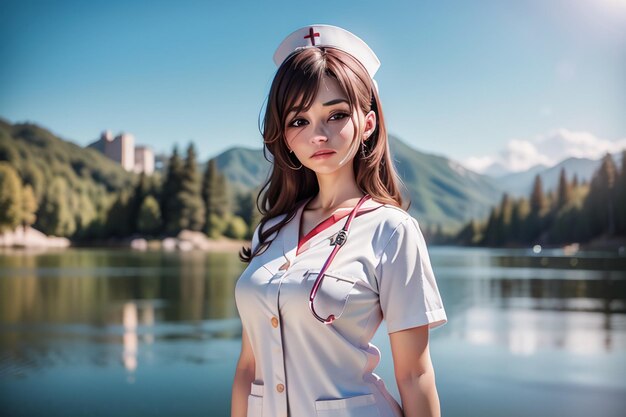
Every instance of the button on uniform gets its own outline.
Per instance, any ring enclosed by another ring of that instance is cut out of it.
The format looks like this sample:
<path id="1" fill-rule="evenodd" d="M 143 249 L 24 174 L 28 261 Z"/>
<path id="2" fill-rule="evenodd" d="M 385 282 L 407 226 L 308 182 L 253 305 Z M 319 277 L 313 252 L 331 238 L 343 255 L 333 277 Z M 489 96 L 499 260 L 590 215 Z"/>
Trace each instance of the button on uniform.
<path id="1" fill-rule="evenodd" d="M 282 393 L 284 390 L 284 385 L 282 384 L 278 384 L 276 387 L 277 391 L 280 393 Z"/>
<path id="2" fill-rule="evenodd" d="M 275 316 L 271 318 L 271 323 L 274 328 L 277 328 L 279 323 L 277 318 Z"/>

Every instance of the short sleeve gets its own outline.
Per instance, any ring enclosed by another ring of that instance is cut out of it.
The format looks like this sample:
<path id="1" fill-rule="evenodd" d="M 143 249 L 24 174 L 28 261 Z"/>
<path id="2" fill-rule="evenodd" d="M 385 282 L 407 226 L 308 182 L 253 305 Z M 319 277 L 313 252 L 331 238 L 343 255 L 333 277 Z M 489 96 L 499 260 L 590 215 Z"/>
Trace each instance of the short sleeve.
<path id="1" fill-rule="evenodd" d="M 381 258 L 376 270 L 379 283 L 379 294 L 382 313 L 387 325 L 388 333 L 394 332 L 428 324 L 430 329 L 438 327 L 447 322 L 446 314 L 431 265 L 425 241 L 416 219 L 408 217 L 396 228 L 382 252 Z"/>

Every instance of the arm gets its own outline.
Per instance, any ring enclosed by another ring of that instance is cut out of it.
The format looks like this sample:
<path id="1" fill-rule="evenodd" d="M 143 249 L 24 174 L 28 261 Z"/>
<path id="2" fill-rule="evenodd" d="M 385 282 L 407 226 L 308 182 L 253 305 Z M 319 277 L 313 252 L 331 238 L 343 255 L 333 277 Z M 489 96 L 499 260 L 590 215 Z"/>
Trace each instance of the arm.
<path id="1" fill-rule="evenodd" d="M 428 343 L 429 339 L 429 325 L 423 325 L 391 333 L 389 334 L 394 366 L 394 372 L 401 399 L 404 417 L 440 417 L 441 413 L 438 395 L 436 388 L 434 370 L 431 362 Z"/>
<path id="2" fill-rule="evenodd" d="M 237 365 L 232 389 L 231 408 L 231 417 L 246 417 L 247 413 L 247 407 L 248 395 L 250 394 L 251 384 L 255 378 L 255 358 L 245 328 L 242 327 L 242 344 L 240 356 Z"/>

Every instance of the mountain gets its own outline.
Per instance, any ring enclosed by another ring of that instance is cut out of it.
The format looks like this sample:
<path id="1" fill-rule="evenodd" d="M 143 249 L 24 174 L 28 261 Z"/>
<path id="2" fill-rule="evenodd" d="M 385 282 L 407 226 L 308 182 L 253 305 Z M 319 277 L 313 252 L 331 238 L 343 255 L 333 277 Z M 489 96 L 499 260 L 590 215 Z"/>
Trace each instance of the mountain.
<path id="1" fill-rule="evenodd" d="M 218 170 L 224 173 L 232 186 L 239 192 L 252 190 L 264 183 L 270 171 L 270 163 L 265 158 L 261 149 L 253 149 L 241 147 L 234 147 L 221 153 L 216 158 Z"/>
<path id="2" fill-rule="evenodd" d="M 430 225 L 441 224 L 444 230 L 457 228 L 471 218 L 480 219 L 487 216 L 490 208 L 500 200 L 502 191 L 494 180 L 487 176 L 476 173 L 465 168 L 460 164 L 446 157 L 420 152 L 410 147 L 397 137 L 390 135 L 389 140 L 390 148 L 396 168 L 400 176 L 408 189 L 408 194 L 411 201 L 410 213 L 419 221 Z"/>
<path id="3" fill-rule="evenodd" d="M 495 178 L 504 176 L 511 173 L 511 171 L 506 166 L 499 162 L 494 162 L 485 169 L 482 173 L 483 175 L 487 175 Z"/>
<path id="4" fill-rule="evenodd" d="M 408 211 L 424 226 L 440 223 L 444 229 L 455 229 L 463 224 L 470 218 L 482 218 L 488 215 L 490 207 L 498 202 L 502 192 L 493 178 L 467 170 L 459 164 L 445 157 L 424 153 L 411 148 L 397 137 L 390 135 L 389 139 L 390 147 L 395 166 L 407 189 L 404 193 L 412 201 Z M 261 149 L 234 147 L 216 156 L 218 167 L 239 191 L 249 191 L 264 183 L 271 165 L 265 158 Z"/>
<path id="5" fill-rule="evenodd" d="M 512 196 L 518 197 L 523 196 L 527 197 L 530 193 L 533 185 L 534 179 L 537 174 L 541 177 L 544 190 L 557 190 L 561 168 L 564 168 L 568 180 L 571 181 L 574 175 L 577 175 L 579 183 L 586 181 L 590 181 L 593 174 L 601 165 L 601 158 L 596 160 L 585 158 L 580 158 L 570 157 L 551 167 L 546 167 L 542 165 L 537 165 L 526 171 L 512 173 L 495 179 L 496 184 L 502 189 L 507 191 Z M 621 153 L 616 153 L 611 155 L 617 167 L 621 166 Z"/>
<path id="6" fill-rule="evenodd" d="M 508 174 L 495 178 L 494 179 L 496 183 L 501 189 L 506 190 L 509 196 L 519 197 L 521 196 L 528 197 L 531 191 L 534 179 L 537 174 L 542 174 L 545 170 L 549 168 L 544 165 L 538 164 L 527 170 Z"/>

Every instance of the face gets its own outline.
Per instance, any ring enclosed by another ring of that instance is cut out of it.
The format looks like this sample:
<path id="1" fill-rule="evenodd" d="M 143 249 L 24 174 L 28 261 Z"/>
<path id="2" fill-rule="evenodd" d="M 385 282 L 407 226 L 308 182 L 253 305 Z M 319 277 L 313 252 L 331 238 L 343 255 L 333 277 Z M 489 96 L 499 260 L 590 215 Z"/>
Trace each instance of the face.
<path id="1" fill-rule="evenodd" d="M 346 167 L 351 169 L 354 156 L 360 148 L 362 140 L 370 135 L 375 127 L 375 113 L 371 110 L 366 116 L 358 109 L 352 113 L 354 119 L 361 127 L 362 136 L 354 138 L 354 124 L 350 117 L 351 113 L 347 98 L 341 89 L 337 80 L 331 77 L 324 77 L 317 92 L 315 99 L 308 111 L 297 114 L 293 111 L 287 115 L 285 125 L 285 137 L 287 146 L 304 166 L 319 174 L 329 174 Z M 318 151 L 325 151 L 329 153 L 319 156 L 313 156 Z"/>

